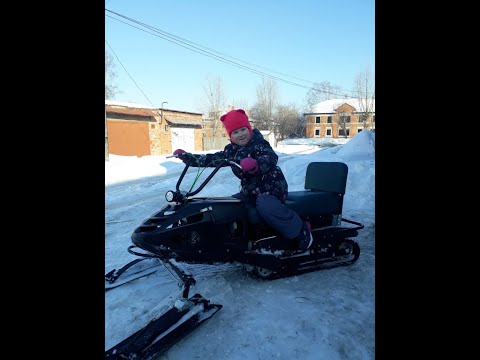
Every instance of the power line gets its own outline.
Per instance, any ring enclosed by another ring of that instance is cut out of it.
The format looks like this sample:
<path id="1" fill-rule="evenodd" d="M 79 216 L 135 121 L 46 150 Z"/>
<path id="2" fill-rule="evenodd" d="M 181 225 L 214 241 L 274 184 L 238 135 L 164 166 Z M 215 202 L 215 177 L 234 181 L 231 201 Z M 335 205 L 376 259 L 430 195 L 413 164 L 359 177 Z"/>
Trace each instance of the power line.
<path id="1" fill-rule="evenodd" d="M 111 17 L 107 15 L 109 17 L 125 24 L 143 31 L 155 36 L 159 37 L 192 51 L 215 59 L 219 61 L 232 64 L 236 66 L 255 73 L 265 76 L 273 78 L 286 83 L 310 89 L 310 88 L 277 77 L 248 67 L 234 62 L 225 58 L 213 54 L 205 50 L 203 50 L 195 46 L 187 44 L 185 41 L 176 40 L 176 39 L 171 40 L 161 35 L 157 35 L 132 25 L 124 22 L 118 19 Z M 188 46 L 181 45 L 181 43 L 184 43 Z M 152 31 L 161 31 L 155 29 Z"/>
<path id="2" fill-rule="evenodd" d="M 328 93 L 342 97 L 346 94 L 338 94 L 318 89 L 314 87 L 308 87 L 267 73 L 259 70 L 257 70 L 226 58 L 224 56 L 241 61 L 245 63 L 290 77 L 298 79 L 305 82 L 314 83 L 310 81 L 283 74 L 267 68 L 244 61 L 211 49 L 188 40 L 177 36 L 136 20 L 128 17 L 107 9 L 105 10 L 129 21 L 151 30 L 156 33 L 150 32 L 114 17 L 107 15 L 106 16 L 130 26 L 173 43 L 189 50 L 214 59 L 222 62 L 227 63 L 251 72 L 274 79 L 292 85 L 308 89 L 312 89 L 319 92 Z M 221 55 L 217 55 L 212 52 L 214 52 Z"/>
<path id="3" fill-rule="evenodd" d="M 190 43 L 192 47 L 200 47 L 209 51 L 215 53 L 243 62 L 243 63 L 267 70 L 281 75 L 299 80 L 308 83 L 315 84 L 314 82 L 286 74 L 263 66 L 257 65 L 235 57 L 229 55 L 218 51 L 214 49 L 207 47 L 184 38 L 180 37 L 168 32 L 158 29 L 146 24 L 141 22 L 125 16 L 109 10 L 108 11 L 131 21 L 167 36 L 180 41 Z"/>

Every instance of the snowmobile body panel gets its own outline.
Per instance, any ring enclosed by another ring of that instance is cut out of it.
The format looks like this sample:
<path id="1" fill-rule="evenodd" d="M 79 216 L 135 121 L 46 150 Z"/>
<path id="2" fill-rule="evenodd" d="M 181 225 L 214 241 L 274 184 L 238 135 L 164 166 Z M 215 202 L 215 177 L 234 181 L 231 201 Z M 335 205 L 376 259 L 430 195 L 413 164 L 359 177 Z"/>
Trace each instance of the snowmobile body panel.
<path id="1" fill-rule="evenodd" d="M 160 255 L 165 258 L 173 257 L 180 261 L 193 262 L 226 262 L 239 261 L 241 254 L 249 249 L 249 242 L 256 242 L 262 239 L 273 238 L 270 245 L 277 248 L 294 249 L 297 244 L 291 240 L 285 239 L 263 221 L 252 203 L 232 198 L 226 199 L 205 198 L 192 200 L 186 204 L 169 206 L 145 221 L 132 233 L 132 244 L 152 253 Z M 314 231 L 312 231 L 314 238 L 331 237 L 333 233 L 339 232 L 348 236 L 356 236 L 356 232 L 344 233 L 340 227 L 330 228 L 339 209 L 339 197 L 334 194 L 323 193 L 313 194 L 318 196 L 303 195 L 303 191 L 298 194 L 293 193 L 295 201 L 291 201 L 286 205 L 291 208 L 298 207 L 301 218 L 310 222 Z M 330 199 L 330 202 L 325 202 L 330 209 L 336 208 L 336 212 L 329 212 L 321 205 L 315 207 L 308 201 L 312 198 Z"/>
<path id="2" fill-rule="evenodd" d="M 132 234 L 132 244 L 164 259 L 174 258 L 179 261 L 190 263 L 238 262 L 248 264 L 259 264 L 261 256 L 246 255 L 248 251 L 261 249 L 272 250 L 284 250 L 295 254 L 298 250 L 298 244 L 293 240 L 286 239 L 265 223 L 257 212 L 254 201 L 242 200 L 231 197 L 189 197 L 180 193 L 177 182 L 177 191 L 172 198 L 182 201 L 171 202 L 159 212 L 143 222 Z M 312 228 L 313 244 L 309 253 L 314 254 L 319 258 L 324 258 L 328 253 L 324 249 L 336 247 L 341 240 L 358 235 L 357 230 L 363 228 L 362 224 L 356 223 L 356 227 L 342 226 L 342 213 L 348 168 L 343 162 L 315 162 L 308 165 L 305 183 L 305 190 L 289 192 L 285 205 L 298 213 L 302 220 L 310 222 Z M 265 267 L 271 269 L 277 267 L 269 264 L 276 261 L 265 256 Z"/>
<path id="3" fill-rule="evenodd" d="M 247 211 L 244 203 L 231 197 L 231 200 L 197 199 L 183 205 L 172 205 L 165 208 L 144 222 L 132 233 L 132 244 L 152 253 L 162 255 L 168 258 L 173 257 L 180 261 L 202 262 L 206 263 L 232 261 L 242 252 L 246 250 L 245 233 L 245 222 Z"/>

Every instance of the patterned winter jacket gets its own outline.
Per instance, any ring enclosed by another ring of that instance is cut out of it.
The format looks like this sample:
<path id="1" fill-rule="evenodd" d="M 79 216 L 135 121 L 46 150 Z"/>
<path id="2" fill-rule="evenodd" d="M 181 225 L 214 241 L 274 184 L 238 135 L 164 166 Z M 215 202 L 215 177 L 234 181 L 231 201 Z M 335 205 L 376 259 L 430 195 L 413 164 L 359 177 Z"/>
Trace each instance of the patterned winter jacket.
<path id="1" fill-rule="evenodd" d="M 233 143 L 226 145 L 223 151 L 205 155 L 193 154 L 194 159 L 190 162 L 190 166 L 197 167 L 216 167 L 218 159 L 225 159 L 232 160 L 239 164 L 241 160 L 247 157 L 251 157 L 257 161 L 259 169 L 254 175 L 247 172 L 243 172 L 239 167 L 225 163 L 225 166 L 230 166 L 233 172 L 241 181 L 242 193 L 249 197 L 254 198 L 260 194 L 269 194 L 277 197 L 284 204 L 288 194 L 288 185 L 283 173 L 277 165 L 278 157 L 268 142 L 263 137 L 258 129 L 253 129 L 252 137 L 248 143 L 243 147 Z"/>

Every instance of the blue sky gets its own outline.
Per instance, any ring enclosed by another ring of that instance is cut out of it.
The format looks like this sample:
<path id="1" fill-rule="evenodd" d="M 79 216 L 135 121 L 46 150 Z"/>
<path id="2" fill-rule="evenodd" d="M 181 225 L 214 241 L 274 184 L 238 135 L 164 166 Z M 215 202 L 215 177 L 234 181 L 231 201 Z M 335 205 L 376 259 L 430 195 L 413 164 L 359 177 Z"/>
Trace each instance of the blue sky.
<path id="1" fill-rule="evenodd" d="M 158 36 L 147 33 L 147 29 L 122 18 L 124 16 L 190 42 L 194 45 L 236 63 L 296 84 L 289 84 L 277 79 L 279 99 L 282 104 L 296 104 L 301 110 L 308 88 L 315 82 L 328 81 L 351 94 L 355 77 L 368 66 L 373 73 L 375 68 L 375 0 L 245 0 L 240 2 L 213 0 L 160 1 L 156 0 L 105 0 L 105 48 L 112 53 L 115 62 L 116 84 L 121 92 L 116 95 L 115 100 L 136 102 L 160 107 L 162 102 L 166 101 L 165 108 L 196 112 L 205 98 L 203 87 L 208 77 L 222 79 L 228 105 L 239 101 L 252 107 L 256 99 L 256 89 L 263 79 L 261 75 L 195 52 Z"/>

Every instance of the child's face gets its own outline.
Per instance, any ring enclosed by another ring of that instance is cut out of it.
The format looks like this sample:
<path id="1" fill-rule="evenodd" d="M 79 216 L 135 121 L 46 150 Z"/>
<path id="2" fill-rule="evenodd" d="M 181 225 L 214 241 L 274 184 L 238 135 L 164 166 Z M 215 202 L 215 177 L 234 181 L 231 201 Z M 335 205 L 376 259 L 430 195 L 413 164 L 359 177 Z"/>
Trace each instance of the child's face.
<path id="1" fill-rule="evenodd" d="M 243 127 L 231 132 L 230 137 L 232 141 L 236 144 L 241 146 L 245 146 L 249 141 L 251 137 L 249 129 L 247 127 Z"/>

